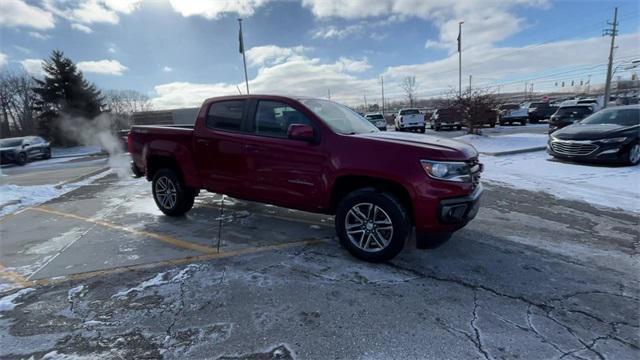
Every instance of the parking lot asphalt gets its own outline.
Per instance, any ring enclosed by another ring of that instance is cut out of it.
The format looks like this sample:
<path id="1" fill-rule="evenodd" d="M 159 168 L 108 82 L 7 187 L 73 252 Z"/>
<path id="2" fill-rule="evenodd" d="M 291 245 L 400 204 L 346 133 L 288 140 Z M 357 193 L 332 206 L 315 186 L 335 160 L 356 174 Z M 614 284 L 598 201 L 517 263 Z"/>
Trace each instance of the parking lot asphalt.
<path id="1" fill-rule="evenodd" d="M 640 285 L 637 277 L 639 236 L 637 215 L 594 207 L 585 203 L 557 199 L 545 194 L 487 184 L 482 209 L 474 221 L 437 250 L 416 250 L 412 239 L 403 252 L 389 264 L 369 264 L 354 259 L 338 245 L 330 217 L 226 198 L 221 210 L 221 196 L 204 192 L 186 218 L 167 218 L 157 210 L 150 195 L 150 185 L 141 179 L 120 180 L 111 175 L 45 204 L 0 219 L 0 288 L 5 296 L 0 301 L 0 357 L 8 359 L 66 355 L 107 358 L 179 358 L 324 359 L 328 358 L 417 359 L 479 358 L 484 359 L 582 359 L 586 358 L 637 359 L 640 355 Z"/>

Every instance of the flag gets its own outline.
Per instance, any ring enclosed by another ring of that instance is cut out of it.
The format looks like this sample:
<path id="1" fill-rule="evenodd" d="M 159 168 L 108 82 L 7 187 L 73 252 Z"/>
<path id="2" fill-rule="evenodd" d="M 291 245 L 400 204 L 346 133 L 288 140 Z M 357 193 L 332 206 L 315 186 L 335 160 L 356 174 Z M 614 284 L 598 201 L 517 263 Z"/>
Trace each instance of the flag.
<path id="1" fill-rule="evenodd" d="M 458 50 L 459 54 L 461 51 L 461 31 L 459 31 L 459 34 L 457 38 Z"/>
<path id="2" fill-rule="evenodd" d="M 243 42 L 242 27 L 240 22 L 239 35 L 239 53 L 244 53 L 244 46 Z"/>

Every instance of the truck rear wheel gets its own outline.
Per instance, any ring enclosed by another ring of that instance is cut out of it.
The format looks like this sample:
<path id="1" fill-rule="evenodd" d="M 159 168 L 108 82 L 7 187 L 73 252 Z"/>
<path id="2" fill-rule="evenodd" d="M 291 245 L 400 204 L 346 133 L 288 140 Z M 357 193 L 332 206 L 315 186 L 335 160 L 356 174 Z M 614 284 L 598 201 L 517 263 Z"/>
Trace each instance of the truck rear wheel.
<path id="1" fill-rule="evenodd" d="M 365 188 L 353 192 L 348 195 L 339 203 L 336 214 L 335 226 L 342 246 L 346 248 L 352 255 L 362 260 L 373 262 L 382 262 L 394 258 L 403 248 L 409 233 L 410 222 L 406 209 L 394 195 L 386 192 L 380 192 L 372 188 Z"/>
<path id="2" fill-rule="evenodd" d="M 152 188 L 153 196 L 157 206 L 165 215 L 172 216 L 178 216 L 182 215 L 191 209 L 194 203 L 195 193 L 184 185 L 178 175 L 172 169 L 161 169 L 155 173 L 152 182 Z"/>

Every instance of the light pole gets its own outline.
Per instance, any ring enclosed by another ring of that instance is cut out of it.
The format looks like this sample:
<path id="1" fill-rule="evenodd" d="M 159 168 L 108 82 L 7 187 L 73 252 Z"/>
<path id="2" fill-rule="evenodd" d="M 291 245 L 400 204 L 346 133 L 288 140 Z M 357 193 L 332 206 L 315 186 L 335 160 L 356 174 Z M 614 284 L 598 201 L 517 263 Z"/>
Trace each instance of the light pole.
<path id="1" fill-rule="evenodd" d="M 463 97 L 462 96 L 462 77 L 461 73 L 462 55 L 462 44 L 461 31 L 461 27 L 464 22 L 465 21 L 460 21 L 459 23 L 459 27 L 458 44 L 459 64 L 459 98 Z"/>

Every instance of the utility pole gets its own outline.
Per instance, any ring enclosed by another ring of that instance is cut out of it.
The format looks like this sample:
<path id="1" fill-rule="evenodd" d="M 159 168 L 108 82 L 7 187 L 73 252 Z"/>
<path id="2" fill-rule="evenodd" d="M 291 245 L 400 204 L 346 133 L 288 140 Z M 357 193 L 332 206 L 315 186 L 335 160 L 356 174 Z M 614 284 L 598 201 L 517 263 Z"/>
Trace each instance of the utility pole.
<path id="1" fill-rule="evenodd" d="M 529 93 L 531 98 L 533 98 L 533 90 L 534 86 L 533 81 L 530 85 L 530 89 Z"/>
<path id="2" fill-rule="evenodd" d="M 364 98 L 365 113 L 366 112 L 368 111 L 368 109 L 366 95 L 366 91 L 363 96 Z"/>
<path id="3" fill-rule="evenodd" d="M 459 64 L 459 98 L 462 98 L 462 91 L 461 87 L 462 79 L 461 69 L 462 59 L 462 47 L 461 26 L 464 22 L 465 21 L 461 21 L 460 23 L 459 21 L 459 29 L 458 44 Z"/>
<path id="4" fill-rule="evenodd" d="M 527 94 L 528 82 L 525 82 L 524 91 L 523 97 L 523 101 L 526 101 L 527 99 Z"/>
<path id="5" fill-rule="evenodd" d="M 605 87 L 605 91 L 604 98 L 603 107 L 607 107 L 609 101 L 610 95 L 610 91 L 612 76 L 612 68 L 614 52 L 615 44 L 615 38 L 618 32 L 617 27 L 618 26 L 617 17 L 618 8 L 616 7 L 614 10 L 614 17 L 613 22 L 607 22 L 611 27 L 611 28 L 603 30 L 603 36 L 611 36 L 611 40 L 608 65 Z"/>
<path id="6" fill-rule="evenodd" d="M 591 94 L 590 93 L 591 79 L 591 74 L 588 75 L 587 90 L 587 95 Z"/>
<path id="7" fill-rule="evenodd" d="M 469 94 L 471 94 L 472 84 L 472 75 L 469 75 Z"/>
<path id="8" fill-rule="evenodd" d="M 328 95 L 328 99 L 331 100 L 331 94 L 330 89 L 327 89 Z"/>
<path id="9" fill-rule="evenodd" d="M 382 114 L 384 118 L 385 105 L 384 92 L 384 79 L 382 75 L 381 77 L 381 89 L 382 107 Z"/>

